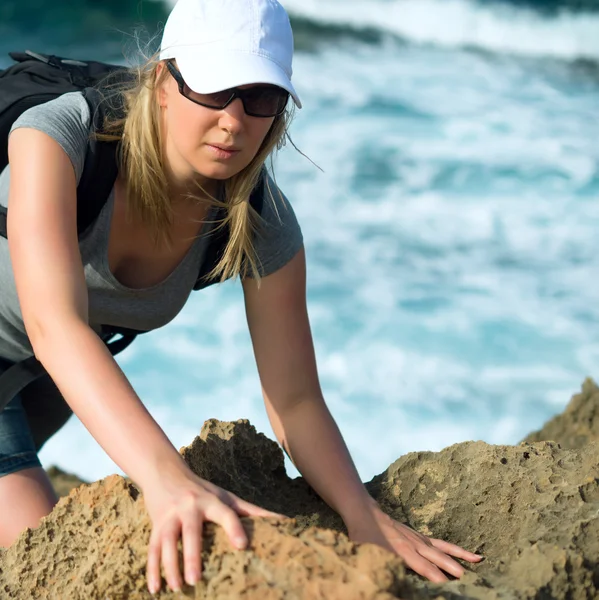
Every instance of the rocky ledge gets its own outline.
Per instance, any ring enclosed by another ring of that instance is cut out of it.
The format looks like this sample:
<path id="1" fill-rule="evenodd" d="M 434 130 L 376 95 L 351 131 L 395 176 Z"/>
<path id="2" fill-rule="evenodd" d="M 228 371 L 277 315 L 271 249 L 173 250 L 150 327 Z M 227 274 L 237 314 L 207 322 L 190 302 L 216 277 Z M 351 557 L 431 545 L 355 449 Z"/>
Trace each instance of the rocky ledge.
<path id="1" fill-rule="evenodd" d="M 186 587 L 178 594 L 163 590 L 157 598 L 327 599 L 484 600 L 591 600 L 599 597 L 599 388 L 589 379 L 563 412 L 517 445 L 490 445 L 480 441 L 459 443 L 438 452 L 415 452 L 404 455 L 366 485 L 386 512 L 424 534 L 451 541 L 487 557 L 479 564 L 462 563 L 468 572 L 460 579 L 437 585 L 424 580 L 402 565 L 400 558 L 376 546 L 352 544 L 344 534 L 342 521 L 300 479 L 287 478 L 281 449 L 243 420 L 232 423 L 207 420 L 199 437 L 180 451 L 189 465 L 198 474 L 252 502 L 291 517 L 283 520 L 242 519 L 251 541 L 247 551 L 233 550 L 220 527 L 210 524 L 204 529 L 204 579 L 194 588 Z M 145 582 L 146 549 L 151 529 L 142 496 L 133 484 L 116 474 L 88 485 L 55 469 L 50 471 L 56 486 L 65 495 L 37 529 L 24 531 L 12 547 L 0 551 L 0 597 L 4 599 L 134 600 L 150 598 Z"/>

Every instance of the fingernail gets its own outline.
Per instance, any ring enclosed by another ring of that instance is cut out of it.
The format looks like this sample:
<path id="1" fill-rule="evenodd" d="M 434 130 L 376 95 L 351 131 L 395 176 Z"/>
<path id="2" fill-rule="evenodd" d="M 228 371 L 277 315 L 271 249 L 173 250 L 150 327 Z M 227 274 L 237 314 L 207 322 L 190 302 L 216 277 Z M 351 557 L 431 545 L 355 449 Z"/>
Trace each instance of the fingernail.
<path id="1" fill-rule="evenodd" d="M 186 581 L 188 585 L 193 586 L 198 582 L 199 578 L 199 577 L 198 573 L 194 572 L 192 572 L 186 577 Z"/>
<path id="2" fill-rule="evenodd" d="M 245 538 L 241 537 L 237 537 L 239 538 L 235 538 L 235 546 L 239 549 L 244 549 L 246 542 Z"/>

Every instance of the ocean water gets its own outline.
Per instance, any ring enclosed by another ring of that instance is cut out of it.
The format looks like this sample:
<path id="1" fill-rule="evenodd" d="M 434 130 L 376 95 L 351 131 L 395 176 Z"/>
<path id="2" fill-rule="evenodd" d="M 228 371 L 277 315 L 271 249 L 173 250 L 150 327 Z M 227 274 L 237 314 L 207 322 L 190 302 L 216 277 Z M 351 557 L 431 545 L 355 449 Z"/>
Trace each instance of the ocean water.
<path id="1" fill-rule="evenodd" d="M 599 14 L 557 10 L 550 14 L 503 3 L 476 3 L 465 0 L 283 0 L 296 25 L 297 50 L 293 77 L 304 104 L 291 129 L 292 140 L 322 171 L 288 145 L 276 160 L 277 181 L 292 203 L 304 230 L 308 264 L 308 303 L 323 391 L 364 480 L 370 479 L 406 451 L 435 450 L 469 439 L 511 445 L 564 408 L 585 377 L 599 375 Z M 207 418 L 247 419 L 273 439 L 262 403 L 239 284 L 228 283 L 193 295 L 183 311 L 169 326 L 140 338 L 118 361 L 147 406 L 177 447 L 190 443 Z M 90 479 L 120 471 L 74 417 L 42 452 L 41 459 Z"/>

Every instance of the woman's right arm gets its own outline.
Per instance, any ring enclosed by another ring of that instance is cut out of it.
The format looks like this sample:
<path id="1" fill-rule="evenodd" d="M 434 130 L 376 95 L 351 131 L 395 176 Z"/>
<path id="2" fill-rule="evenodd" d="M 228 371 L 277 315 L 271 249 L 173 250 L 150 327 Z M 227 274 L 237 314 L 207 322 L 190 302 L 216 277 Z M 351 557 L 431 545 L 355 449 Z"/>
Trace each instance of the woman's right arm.
<path id="1" fill-rule="evenodd" d="M 89 325 L 87 288 L 78 243 L 76 220 L 76 180 L 73 165 L 62 147 L 49 135 L 31 128 L 19 128 L 10 133 L 8 149 L 10 168 L 9 208 L 7 226 L 9 248 L 20 305 L 26 330 L 36 356 L 44 366 L 69 405 L 88 430 L 117 465 L 142 489 L 153 525 L 148 558 L 148 582 L 155 589 L 161 561 L 171 588 L 181 587 L 176 546 L 179 538 L 183 534 L 186 581 L 190 582 L 198 577 L 203 519 L 223 524 L 232 540 L 246 537 L 237 514 L 275 516 L 195 476 L 189 469 L 176 449 L 146 409 L 103 342 Z"/>
<path id="2" fill-rule="evenodd" d="M 164 472 L 186 468 L 183 460 L 142 404 L 103 342 L 88 324 L 88 295 L 78 244 L 76 221 L 76 187 L 74 170 L 69 158 L 56 141 L 46 134 L 33 129 L 22 128 L 14 131 L 9 138 L 10 186 L 7 228 L 9 248 L 20 305 L 26 330 L 36 356 L 44 366 L 70 406 L 93 436 L 121 469 L 143 488 L 152 485 Z"/>

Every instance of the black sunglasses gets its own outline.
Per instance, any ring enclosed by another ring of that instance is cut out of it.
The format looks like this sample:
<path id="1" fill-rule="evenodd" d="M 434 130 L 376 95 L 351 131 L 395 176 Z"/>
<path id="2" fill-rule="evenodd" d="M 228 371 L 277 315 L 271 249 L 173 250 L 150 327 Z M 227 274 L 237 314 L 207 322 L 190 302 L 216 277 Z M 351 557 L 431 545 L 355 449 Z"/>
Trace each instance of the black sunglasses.
<path id="1" fill-rule="evenodd" d="M 180 93 L 192 102 L 211 109 L 222 110 L 237 98 L 241 99 L 246 115 L 256 117 L 273 117 L 281 115 L 285 110 L 290 94 L 285 90 L 275 85 L 261 85 L 247 89 L 231 88 L 213 93 L 203 94 L 191 90 L 184 80 L 181 74 L 171 62 L 167 62 L 167 68 L 177 83 Z"/>

